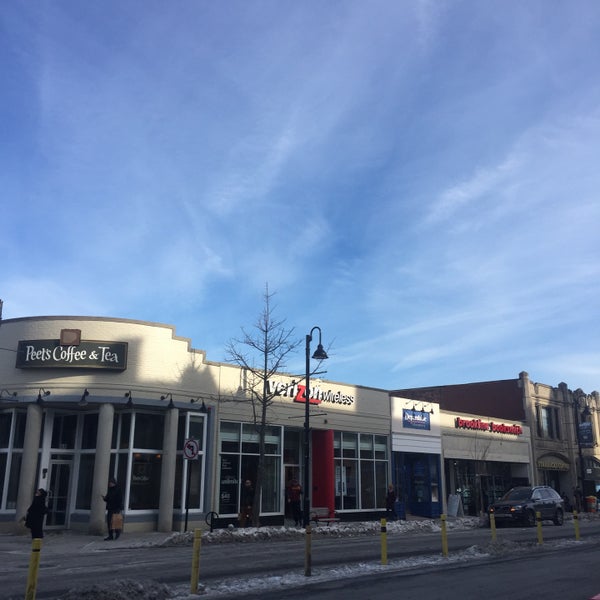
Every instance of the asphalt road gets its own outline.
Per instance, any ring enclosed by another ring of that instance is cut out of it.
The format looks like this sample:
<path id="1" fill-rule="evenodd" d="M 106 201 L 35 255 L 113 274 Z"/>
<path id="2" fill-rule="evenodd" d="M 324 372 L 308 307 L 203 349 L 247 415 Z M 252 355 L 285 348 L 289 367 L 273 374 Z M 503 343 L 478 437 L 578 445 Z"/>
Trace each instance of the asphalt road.
<path id="1" fill-rule="evenodd" d="M 41 600 L 59 597 L 73 587 L 116 579 L 153 580 L 169 584 L 189 584 L 192 555 L 192 546 L 150 547 L 127 547 L 95 542 L 75 551 L 48 541 L 43 549 L 39 572 L 37 598 Z M 200 582 L 207 584 L 229 577 L 263 574 L 304 573 L 304 540 L 289 541 L 257 541 L 202 545 L 200 561 Z M 315 570 L 362 562 L 380 562 L 381 538 L 377 536 L 326 538 L 313 537 L 312 563 Z M 0 598 L 23 598 L 30 556 L 30 542 L 23 538 L 15 538 L 12 547 L 5 543 L 0 558 Z M 441 554 L 441 536 L 437 533 L 410 532 L 388 536 L 388 557 L 389 561 L 404 557 Z M 489 543 L 491 535 L 488 529 L 448 530 L 449 554 L 474 546 L 485 546 Z M 519 527 L 498 529 L 498 540 L 537 545 L 536 529 Z M 581 522 L 581 534 L 586 543 L 587 552 L 600 559 L 600 521 Z M 571 522 L 562 527 L 546 525 L 542 528 L 545 541 L 559 538 L 574 540 L 574 530 Z M 518 561 L 509 562 L 505 573 L 496 576 L 493 570 L 488 573 L 493 579 L 493 588 L 509 585 L 511 580 L 510 572 L 526 560 L 522 554 Z M 547 595 L 544 599 L 563 598 L 555 595 Z M 591 553 L 591 540 L 597 545 Z M 428 577 L 437 577 L 435 569 Z M 477 598 L 490 598 L 494 596 L 484 595 Z M 467 580 L 462 586 L 470 588 Z M 425 596 L 419 595 L 419 600 L 426 600 Z M 568 554 L 577 553 L 569 549 Z M 495 596 L 505 598 L 514 596 Z"/>
<path id="2" fill-rule="evenodd" d="M 598 547 L 591 553 L 589 548 L 570 549 L 569 552 L 557 551 L 512 559 L 507 558 L 494 561 L 455 564 L 450 566 L 365 576 L 348 579 L 330 581 L 302 588 L 279 588 L 274 592 L 244 593 L 244 600 L 293 600 L 307 597 L 322 600 L 337 600 L 344 598 L 367 600 L 578 600 L 588 600 L 600 592 L 600 572 L 598 568 Z"/>

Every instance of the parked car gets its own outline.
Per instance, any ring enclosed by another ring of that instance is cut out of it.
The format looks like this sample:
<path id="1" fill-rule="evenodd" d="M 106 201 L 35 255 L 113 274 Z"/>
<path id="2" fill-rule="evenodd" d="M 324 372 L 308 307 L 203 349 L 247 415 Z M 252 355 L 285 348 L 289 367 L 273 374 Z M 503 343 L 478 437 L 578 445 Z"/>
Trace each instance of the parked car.
<path id="1" fill-rule="evenodd" d="M 563 525 L 564 519 L 564 502 L 560 495 L 552 488 L 548 486 L 539 486 L 527 487 L 523 486 L 512 488 L 502 498 L 491 505 L 488 512 L 494 515 L 496 524 L 501 525 L 505 523 L 518 523 L 533 527 L 536 523 L 536 512 L 540 512 L 542 520 L 552 520 L 555 525 Z"/>

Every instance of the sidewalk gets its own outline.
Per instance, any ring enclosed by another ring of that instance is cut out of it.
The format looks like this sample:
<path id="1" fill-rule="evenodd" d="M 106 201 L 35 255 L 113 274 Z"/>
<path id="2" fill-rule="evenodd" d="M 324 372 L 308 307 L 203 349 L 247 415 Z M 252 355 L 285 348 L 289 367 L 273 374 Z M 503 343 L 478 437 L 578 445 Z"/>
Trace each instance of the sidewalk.
<path id="1" fill-rule="evenodd" d="M 46 532 L 42 542 L 42 552 L 50 549 L 54 556 L 60 555 L 65 556 L 75 554 L 83 554 L 99 552 L 113 548 L 122 548 L 159 545 L 172 536 L 173 533 L 148 532 L 140 533 L 123 533 L 119 540 L 105 541 L 103 536 L 91 535 L 70 530 L 57 532 Z M 29 557 L 32 547 L 32 541 L 30 535 L 0 534 L 0 574 L 17 561 L 21 562 L 24 557 Z"/>

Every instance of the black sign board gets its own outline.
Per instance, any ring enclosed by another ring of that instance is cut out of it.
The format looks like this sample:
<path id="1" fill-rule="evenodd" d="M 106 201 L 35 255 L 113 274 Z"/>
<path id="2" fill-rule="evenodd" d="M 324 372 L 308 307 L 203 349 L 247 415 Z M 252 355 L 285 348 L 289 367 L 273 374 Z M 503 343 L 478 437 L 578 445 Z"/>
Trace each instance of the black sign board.
<path id="1" fill-rule="evenodd" d="M 581 448 L 590 448 L 594 447 L 594 439 L 592 426 L 592 422 L 583 422 L 579 424 L 579 429 L 578 433 L 579 437 L 579 443 Z"/>
<path id="2" fill-rule="evenodd" d="M 81 341 L 79 345 L 61 346 L 59 340 L 28 340 L 18 342 L 16 368 L 77 368 L 113 370 L 124 371 L 127 365 L 128 342 Z"/>

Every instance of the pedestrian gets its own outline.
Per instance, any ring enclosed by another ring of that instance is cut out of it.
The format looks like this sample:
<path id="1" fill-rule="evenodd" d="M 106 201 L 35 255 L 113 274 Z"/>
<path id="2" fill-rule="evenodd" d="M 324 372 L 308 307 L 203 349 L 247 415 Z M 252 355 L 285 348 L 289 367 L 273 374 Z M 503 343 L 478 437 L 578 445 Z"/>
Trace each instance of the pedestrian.
<path id="1" fill-rule="evenodd" d="M 290 482 L 287 492 L 287 500 L 291 510 L 292 517 L 294 520 L 296 528 L 301 523 L 302 519 L 301 501 L 302 489 L 297 479 L 293 478 Z"/>
<path id="2" fill-rule="evenodd" d="M 395 504 L 397 497 L 393 484 L 390 483 L 388 486 L 388 490 L 386 496 L 386 517 L 390 517 L 392 520 L 396 520 L 395 508 Z"/>
<path id="3" fill-rule="evenodd" d="M 108 535 L 104 541 L 118 539 L 122 530 L 122 522 L 123 498 L 121 490 L 115 478 L 110 477 L 107 491 L 103 498 L 106 503 L 107 515 L 106 514 L 107 522 Z M 116 515 L 115 519 L 112 518 Z"/>
<path id="4" fill-rule="evenodd" d="M 255 495 L 254 489 L 250 480 L 246 479 L 243 487 L 241 491 L 241 496 L 239 520 L 240 527 L 246 527 L 252 523 L 253 515 L 254 493 Z"/>
<path id="5" fill-rule="evenodd" d="M 581 512 L 583 508 L 583 494 L 580 487 L 576 486 L 574 490 L 574 503 L 575 509 L 579 512 Z"/>
<path id="6" fill-rule="evenodd" d="M 32 502 L 27 511 L 25 519 L 25 526 L 30 529 L 32 539 L 44 537 L 43 530 L 43 526 L 44 518 L 47 512 L 46 500 L 47 492 L 41 488 L 36 491 Z"/>

